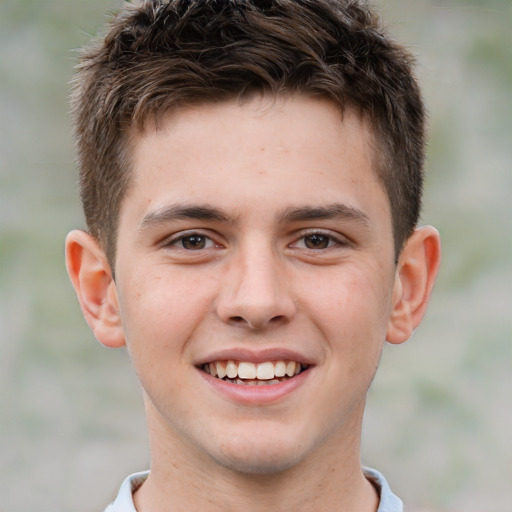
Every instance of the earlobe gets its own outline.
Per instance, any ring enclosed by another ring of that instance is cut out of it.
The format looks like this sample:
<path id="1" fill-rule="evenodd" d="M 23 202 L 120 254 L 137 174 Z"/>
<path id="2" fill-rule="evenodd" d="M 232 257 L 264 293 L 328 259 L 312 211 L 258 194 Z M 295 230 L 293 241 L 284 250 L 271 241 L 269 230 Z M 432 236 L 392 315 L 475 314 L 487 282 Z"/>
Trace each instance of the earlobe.
<path id="1" fill-rule="evenodd" d="M 407 341 L 424 316 L 440 264 L 441 252 L 440 237 L 436 229 L 430 226 L 425 226 L 414 231 L 407 241 L 402 251 L 397 265 L 393 295 L 392 310 L 386 336 L 388 342 L 396 344 Z"/>
<path id="2" fill-rule="evenodd" d="M 66 239 L 66 264 L 69 276 L 76 292 L 84 317 L 99 342 L 111 348 L 116 348 L 125 345 L 125 340 L 121 320 L 117 295 L 117 290 L 107 258 L 95 238 L 83 231 L 76 230 L 69 233 Z"/>

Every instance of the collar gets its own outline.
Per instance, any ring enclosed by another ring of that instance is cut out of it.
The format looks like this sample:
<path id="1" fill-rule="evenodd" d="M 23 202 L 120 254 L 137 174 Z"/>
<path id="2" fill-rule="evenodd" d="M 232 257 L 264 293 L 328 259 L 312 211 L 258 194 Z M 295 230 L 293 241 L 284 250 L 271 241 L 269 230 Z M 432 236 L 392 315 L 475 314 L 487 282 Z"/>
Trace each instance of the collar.
<path id="1" fill-rule="evenodd" d="M 126 478 L 122 484 L 117 497 L 115 501 L 106 508 L 105 512 L 136 512 L 133 500 L 133 494 L 143 483 L 149 475 L 149 471 L 146 471 L 133 474 Z M 364 468 L 364 475 L 375 485 L 380 497 L 380 503 L 377 512 L 403 512 L 403 505 L 401 500 L 393 494 L 384 476 L 379 472 L 370 468 Z"/>

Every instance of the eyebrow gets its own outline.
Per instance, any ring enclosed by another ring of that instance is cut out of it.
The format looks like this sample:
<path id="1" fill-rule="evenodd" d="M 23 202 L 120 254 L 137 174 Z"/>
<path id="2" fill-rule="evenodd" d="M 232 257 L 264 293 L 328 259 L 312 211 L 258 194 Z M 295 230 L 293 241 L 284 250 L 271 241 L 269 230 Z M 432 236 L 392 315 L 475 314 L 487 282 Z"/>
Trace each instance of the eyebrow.
<path id="1" fill-rule="evenodd" d="M 340 203 L 333 203 L 323 206 L 308 206 L 296 208 L 286 208 L 280 215 L 281 222 L 290 222 L 314 220 L 327 220 L 331 219 L 338 220 L 345 220 L 356 221 L 366 225 L 369 225 L 369 218 L 364 212 L 356 208 Z"/>
<path id="2" fill-rule="evenodd" d="M 173 205 L 149 213 L 142 219 L 138 230 L 141 231 L 172 221 L 188 219 L 205 220 L 220 221 L 234 223 L 236 219 L 230 216 L 217 208 L 206 205 Z"/>
<path id="3" fill-rule="evenodd" d="M 226 222 L 232 224 L 236 223 L 237 217 L 228 214 L 222 210 L 208 205 L 172 205 L 149 213 L 143 218 L 139 226 L 138 231 L 143 231 L 168 222 L 187 219 L 204 220 Z M 289 207 L 282 211 L 278 217 L 280 223 L 316 220 L 327 220 L 331 219 L 356 221 L 368 225 L 369 223 L 369 218 L 364 212 L 356 208 L 340 203 L 335 203 L 322 206 Z"/>

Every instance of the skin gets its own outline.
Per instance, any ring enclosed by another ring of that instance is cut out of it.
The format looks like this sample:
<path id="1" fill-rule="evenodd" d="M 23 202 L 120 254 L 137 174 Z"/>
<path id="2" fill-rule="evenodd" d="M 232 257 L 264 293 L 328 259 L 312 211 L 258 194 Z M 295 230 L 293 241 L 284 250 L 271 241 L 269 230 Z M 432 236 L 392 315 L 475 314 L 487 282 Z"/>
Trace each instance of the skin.
<path id="1" fill-rule="evenodd" d="M 378 504 L 376 493 L 362 473 L 359 459 L 361 425 L 367 391 L 374 377 L 385 341 L 398 344 L 407 340 L 423 316 L 441 257 L 438 234 L 432 227 L 418 229 L 407 242 L 396 265 L 389 201 L 372 168 L 371 132 L 350 110 L 343 115 L 328 101 L 297 95 L 271 101 L 260 96 L 242 104 L 233 101 L 187 108 L 169 115 L 161 125 L 133 135 L 131 145 L 133 179 L 121 206 L 115 282 L 102 249 L 88 234 L 75 230 L 67 238 L 67 266 L 86 318 L 99 341 L 112 348 L 127 345 L 144 391 L 151 450 L 151 475 L 134 497 L 138 512 L 196 510 L 298 510 L 319 511 L 336 506 L 338 510 L 376 511 Z M 200 369 L 203 363 L 218 359 L 275 360 L 281 356 L 307 363 L 308 368 L 287 391 L 232 394 L 219 387 Z"/>

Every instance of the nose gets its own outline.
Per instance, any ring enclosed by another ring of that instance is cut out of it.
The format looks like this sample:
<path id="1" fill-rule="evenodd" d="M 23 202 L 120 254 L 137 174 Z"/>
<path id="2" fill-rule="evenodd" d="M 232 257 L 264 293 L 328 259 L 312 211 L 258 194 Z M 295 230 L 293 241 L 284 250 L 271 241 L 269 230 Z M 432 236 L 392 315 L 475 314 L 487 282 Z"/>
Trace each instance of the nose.
<path id="1" fill-rule="evenodd" d="M 260 330 L 289 322 L 295 313 L 296 307 L 292 292 L 292 284 L 287 280 L 282 261 L 275 255 L 270 247 L 260 247 L 264 244 L 253 244 L 233 256 L 222 279 L 222 285 L 217 304 L 217 314 L 223 322 L 255 330 Z"/>

